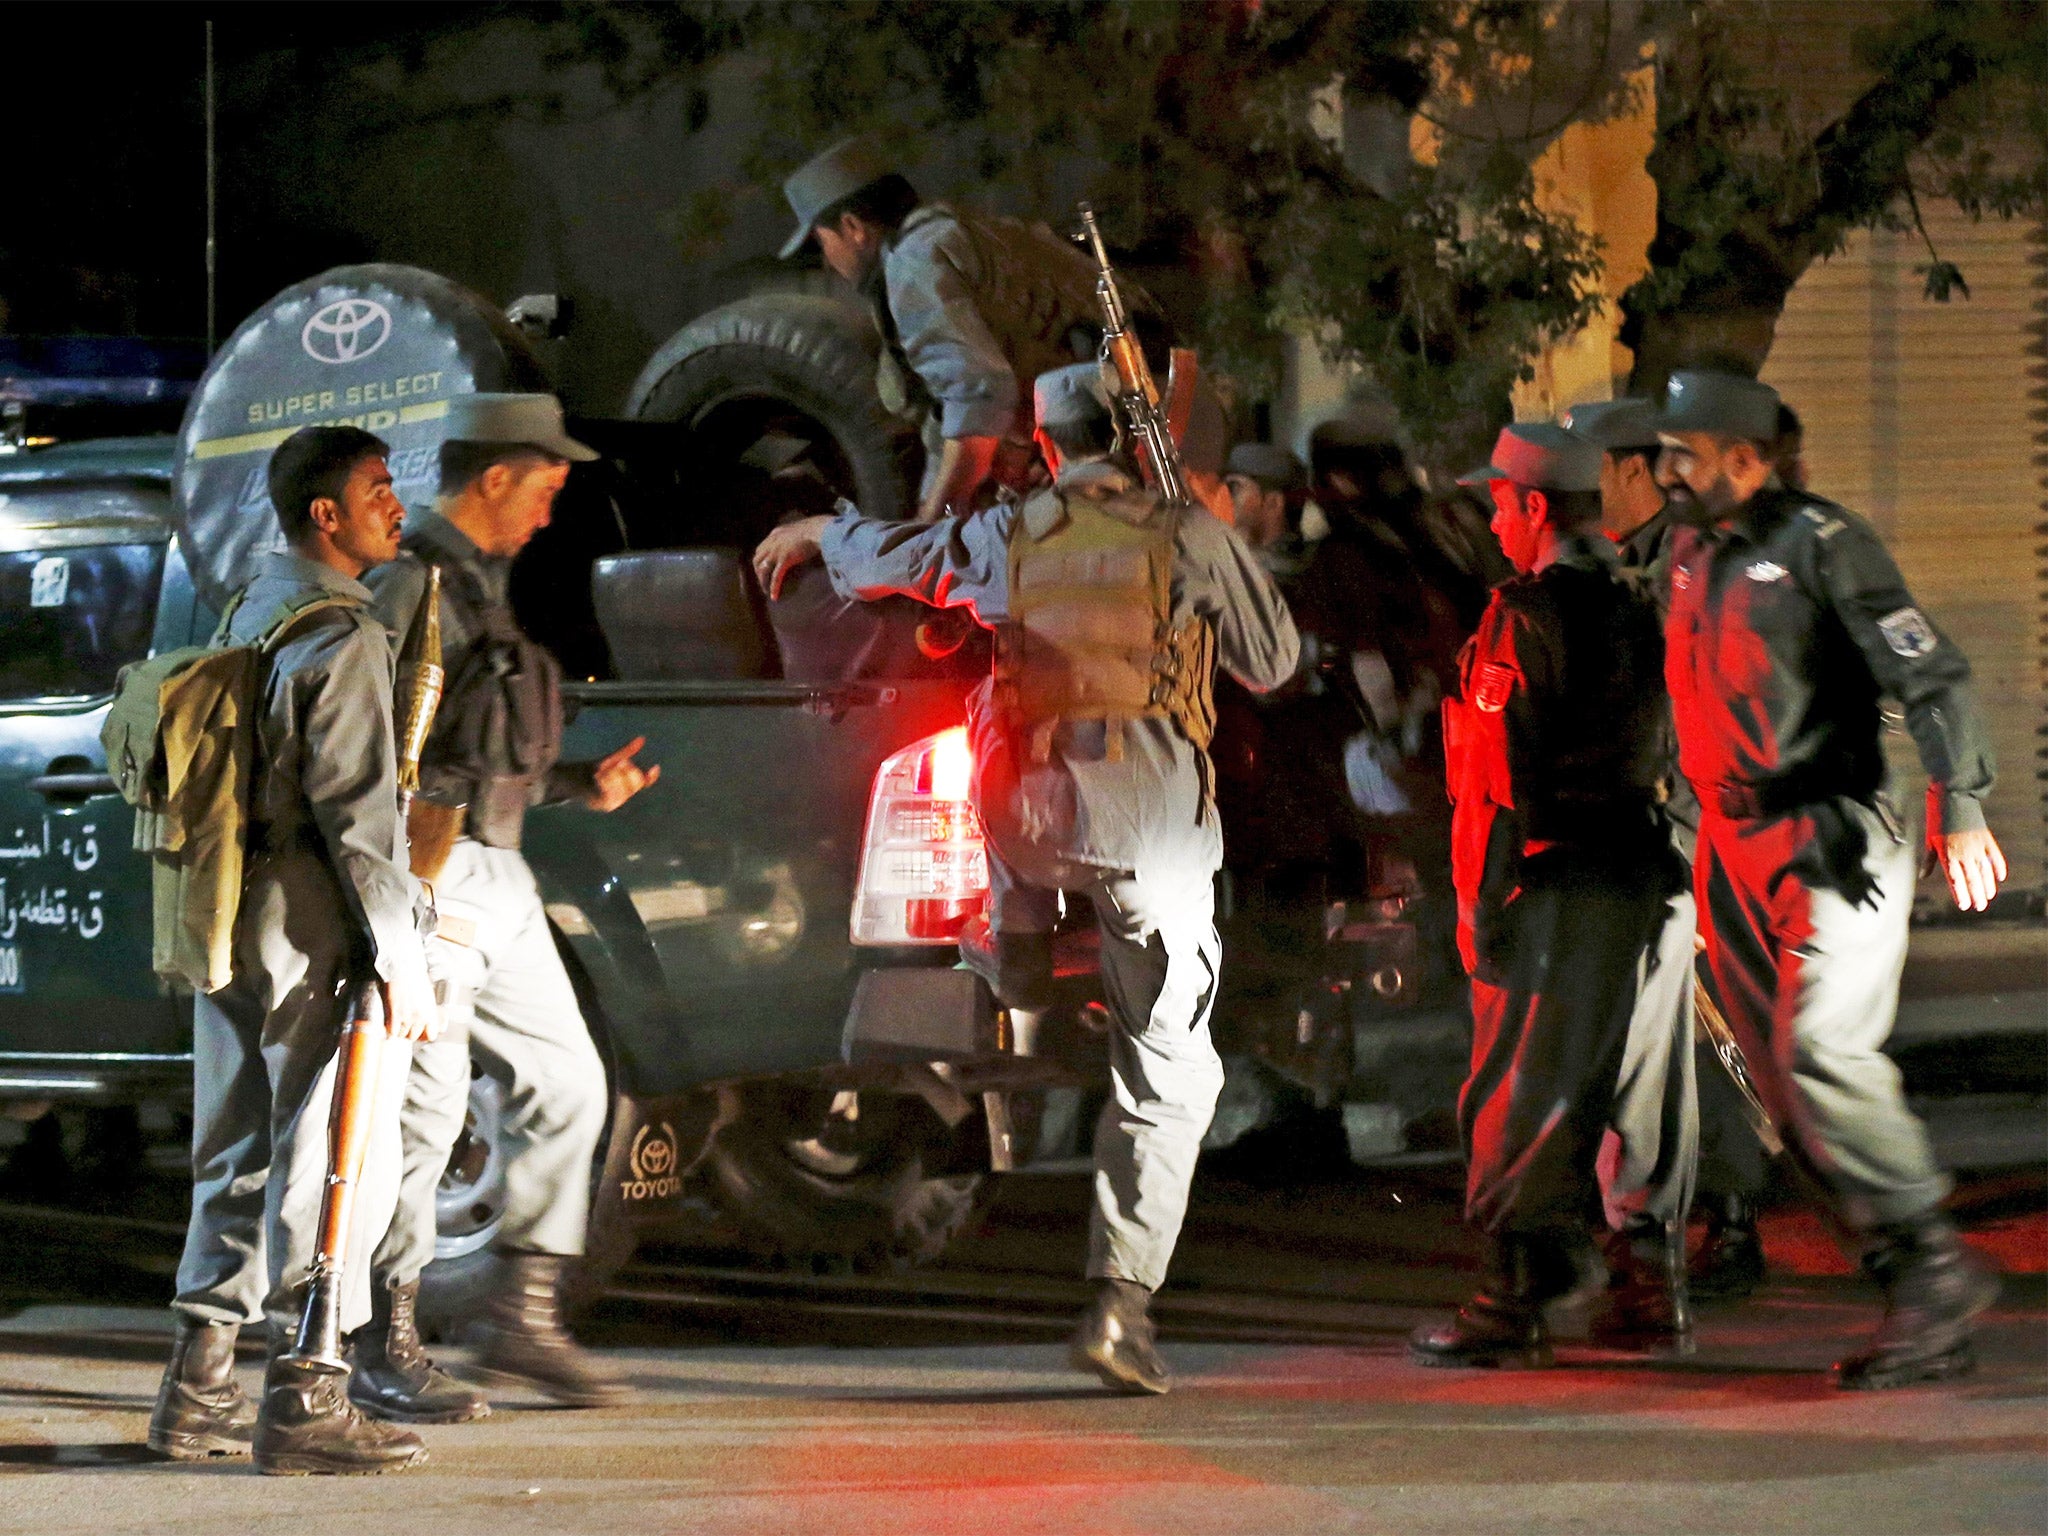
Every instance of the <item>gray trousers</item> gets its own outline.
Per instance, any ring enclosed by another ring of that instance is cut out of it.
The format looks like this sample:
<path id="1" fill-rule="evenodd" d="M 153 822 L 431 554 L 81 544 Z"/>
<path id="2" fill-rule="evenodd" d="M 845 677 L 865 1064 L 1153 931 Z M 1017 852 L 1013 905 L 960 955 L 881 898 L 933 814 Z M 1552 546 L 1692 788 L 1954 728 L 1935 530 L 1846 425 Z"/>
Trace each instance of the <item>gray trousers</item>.
<path id="1" fill-rule="evenodd" d="M 1474 1037 L 1471 1072 L 1459 1100 L 1459 1123 L 1467 1157 L 1467 1217 L 1489 1233 L 1579 1225 L 1597 1212 L 1616 1230 L 1636 1216 L 1682 1224 L 1690 1208 L 1698 1141 L 1692 1033 L 1694 903 L 1689 893 L 1588 882 L 1527 888 L 1509 906 L 1504 922 L 1508 973 L 1496 982 L 1472 978 Z"/>
<path id="2" fill-rule="evenodd" d="M 443 1029 L 438 1040 L 415 1047 L 402 1116 L 404 1167 L 398 1211 L 375 1261 L 379 1277 L 401 1283 L 415 1281 L 434 1255 L 436 1191 L 466 1117 L 473 1066 L 504 1087 L 502 1130 L 506 1160 L 506 1206 L 496 1246 L 568 1256 L 583 1253 L 594 1153 L 609 1110 L 606 1074 L 551 936 L 534 876 L 520 853 L 459 839 L 433 889 L 443 931 L 427 943 L 428 965 L 442 999 Z"/>
<path id="3" fill-rule="evenodd" d="M 328 1160 L 328 1125 L 340 1033 L 348 1000 L 341 994 L 349 920 L 331 871 L 320 854 L 301 850 L 261 857 L 249 875 L 237 921 L 235 980 L 215 995 L 196 997 L 194 1015 L 193 1199 L 173 1307 L 194 1321 L 245 1324 L 265 1316 L 288 1330 L 297 1325 L 302 1287 L 314 1256 Z M 389 1226 L 399 1187 L 399 1111 L 411 1054 L 406 1042 L 386 1040 L 381 1053 L 374 1122 L 351 1225 L 342 1327 L 352 1329 L 369 1318 L 369 1252 Z"/>
<path id="4" fill-rule="evenodd" d="M 1209 1126 L 1225 1075 L 1208 1025 L 1220 975 L 1221 942 L 1214 923 L 1212 877 L 1197 870 L 1173 876 L 1104 871 L 1066 888 L 1093 904 L 1101 933 L 1100 972 L 1115 1026 L 1110 1035 L 1111 1093 L 1096 1126 L 1088 1276 L 1129 1280 L 1155 1290 L 1164 1280 L 1185 1215 L 1202 1139 Z M 1057 891 L 1024 883 L 991 853 L 992 917 L 999 931 L 1048 931 L 1056 914 Z"/>
<path id="5" fill-rule="evenodd" d="M 1935 1163 L 1924 1127 L 1906 1106 L 1899 1071 L 1881 1050 L 1894 1025 L 1914 886 L 1915 851 L 1866 806 L 1842 799 L 1824 809 L 1866 843 L 1861 862 L 1868 891 L 1854 902 L 1826 883 L 1822 826 L 1811 812 L 1758 820 L 1732 820 L 1710 811 L 1702 820 L 1694 874 L 1715 997 L 1749 1060 L 1760 1096 L 1792 1144 L 1834 1192 L 1845 1220 L 1858 1229 L 1920 1216 L 1941 1204 L 1952 1185 Z"/>

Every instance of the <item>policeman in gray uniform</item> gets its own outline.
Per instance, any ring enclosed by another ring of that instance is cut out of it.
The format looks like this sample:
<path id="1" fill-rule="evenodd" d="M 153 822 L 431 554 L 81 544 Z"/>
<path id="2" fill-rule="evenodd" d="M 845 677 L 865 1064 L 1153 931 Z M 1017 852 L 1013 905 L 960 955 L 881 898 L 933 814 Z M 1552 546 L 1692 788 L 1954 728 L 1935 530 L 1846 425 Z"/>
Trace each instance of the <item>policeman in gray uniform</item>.
<path id="1" fill-rule="evenodd" d="M 1212 664 L 1203 661 L 1194 718 L 1166 709 L 1106 720 L 1020 714 L 1015 700 L 1039 685 L 1028 659 L 1043 632 L 1027 627 L 1026 606 L 1011 586 L 1012 563 L 1059 534 L 1084 500 L 1133 530 L 1170 529 L 1170 627 L 1176 635 L 1213 636 L 1214 657 L 1244 685 L 1263 692 L 1293 675 L 1299 642 L 1278 590 L 1236 533 L 1197 506 L 1155 525 L 1163 510 L 1110 451 L 1114 437 L 1100 369 L 1092 363 L 1048 373 L 1035 382 L 1041 441 L 1057 473 L 1053 488 L 927 527 L 870 521 L 853 512 L 778 527 L 754 554 L 755 570 L 772 596 L 790 569 L 820 555 L 842 595 L 867 599 L 898 593 L 965 610 L 998 633 L 997 673 L 970 698 L 969 728 L 975 754 L 974 799 L 989 840 L 993 903 L 1021 908 L 998 916 L 999 931 L 1051 924 L 1049 893 L 1062 889 L 1093 904 L 1102 934 L 1101 974 L 1117 1027 L 1111 1033 L 1112 1096 L 1097 1127 L 1089 1271 L 1099 1291 L 1075 1338 L 1076 1361 L 1122 1392 L 1164 1392 L 1170 1383 L 1154 1347 L 1147 1299 L 1164 1279 L 1223 1072 L 1208 1029 L 1221 961 L 1212 903 L 1222 844 L 1199 720 Z"/>
<path id="2" fill-rule="evenodd" d="M 1731 373 L 1685 370 L 1671 374 L 1661 415 L 1659 477 L 1676 507 L 1666 659 L 1683 769 L 1702 803 L 1695 881 L 1713 988 L 1750 1062 L 1761 1098 L 1833 1195 L 1843 1220 L 1866 1237 L 1865 1266 L 1886 1292 L 1887 1314 L 1870 1346 L 1837 1366 L 1843 1388 L 1887 1388 L 1970 1370 L 1970 1322 L 1996 1299 L 1997 1282 L 1969 1256 L 1941 1206 L 1951 1186 L 1903 1097 L 1899 1071 L 1881 1050 L 1894 1022 L 1915 881 L 1915 857 L 1889 796 L 1878 701 L 1898 699 L 1929 776 L 1928 841 L 1960 908 L 1983 910 L 2007 869 L 1981 808 L 1995 776 L 1991 750 L 1968 687 L 1969 663 L 1916 604 L 1874 530 L 1848 510 L 1781 484 L 1771 463 L 1781 404 L 1771 387 Z"/>
<path id="3" fill-rule="evenodd" d="M 392 703 L 393 657 L 361 576 L 396 554 L 403 509 L 392 492 L 384 442 L 353 427 L 302 428 L 277 448 L 268 467 L 269 490 L 289 551 L 267 554 L 227 614 L 226 637 L 235 644 L 268 643 L 249 809 L 248 860 L 236 925 L 233 980 L 221 991 L 194 999 L 194 1194 L 191 1220 L 178 1274 L 176 1345 L 149 1426 L 151 1448 L 179 1460 L 249 1451 L 266 1473 L 346 1473 L 397 1470 L 425 1459 L 416 1436 L 361 1419 L 332 1368 L 287 1357 L 301 1316 L 328 1169 L 328 1124 L 340 1032 L 358 980 L 373 973 L 383 986 L 392 1041 L 382 1050 L 369 1148 L 357 1190 L 353 1249 L 364 1253 L 384 1233 L 396 1200 L 400 1163 L 399 1114 L 412 1040 L 425 1040 L 438 1025 L 399 820 Z M 252 1416 L 232 1376 L 238 1328 L 262 1314 L 270 1323 L 270 1358 L 261 1410 Z M 341 1324 L 353 1328 L 370 1312 L 365 1265 L 355 1266 Z"/>
<path id="4" fill-rule="evenodd" d="M 421 815 L 415 803 L 414 862 L 433 889 L 439 921 L 427 955 L 446 1010 L 445 1033 L 416 1053 L 404 1113 L 405 1169 L 399 1211 L 376 1259 L 376 1327 L 359 1343 L 352 1395 L 367 1412 L 421 1423 L 474 1416 L 474 1404 L 420 1352 L 411 1317 L 419 1276 L 434 1254 L 435 1190 L 464 1121 L 473 1062 L 505 1089 L 506 1207 L 495 1245 L 503 1262 L 503 1282 L 489 1307 L 476 1365 L 490 1376 L 529 1382 L 568 1406 L 593 1406 L 619 1400 L 625 1389 L 573 1342 L 560 1316 L 565 1273 L 584 1248 L 592 1157 L 608 1111 L 605 1073 L 550 933 L 534 877 L 519 851 L 524 815 L 536 803 L 571 800 L 608 812 L 657 780 L 659 769 L 636 765 L 637 739 L 598 763 L 561 764 L 560 670 L 553 658 L 520 630 L 508 600 L 510 562 L 546 522 L 571 465 L 598 455 L 567 435 L 555 397 L 537 394 L 479 394 L 451 399 L 436 508 L 411 519 L 400 557 L 374 575 L 377 611 L 395 636 L 406 637 L 419 613 L 430 563 L 443 572 L 442 633 L 447 685 L 422 760 L 420 797 L 459 831 L 438 870 L 422 866 Z"/>
<path id="5" fill-rule="evenodd" d="M 799 222 L 780 253 L 787 260 L 814 238 L 827 265 L 870 301 L 890 359 L 882 381 L 885 402 L 922 408 L 928 458 L 918 509 L 921 522 L 974 507 L 1000 484 L 1022 491 L 1036 480 L 1030 386 L 1039 373 L 1094 355 L 1101 329 L 1093 265 L 1046 227 L 924 202 L 894 164 L 862 138 L 834 144 L 789 177 L 783 190 Z M 1157 312 L 1135 285 L 1126 284 L 1127 299 L 1142 327 L 1154 324 Z"/>
<path id="6" fill-rule="evenodd" d="M 1758 1204 L 1768 1176 L 1763 1148 L 1750 1124 L 1743 1100 L 1708 1040 L 1701 1039 L 1695 1047 L 1700 1151 L 1695 1209 L 1705 1209 L 1707 1237 L 1690 1264 L 1689 1286 L 1694 1298 L 1736 1299 L 1752 1293 L 1765 1279 L 1765 1260 L 1758 1227 Z M 1603 449 L 1600 485 L 1603 529 L 1616 544 L 1622 567 L 1646 581 L 1662 612 L 1670 607 L 1669 557 L 1676 524 L 1674 510 L 1654 475 L 1660 450 L 1656 403 L 1637 396 L 1573 406 L 1561 419 L 1566 428 Z M 1692 862 L 1699 819 L 1698 801 L 1677 766 L 1674 741 L 1669 812 L 1681 853 Z"/>

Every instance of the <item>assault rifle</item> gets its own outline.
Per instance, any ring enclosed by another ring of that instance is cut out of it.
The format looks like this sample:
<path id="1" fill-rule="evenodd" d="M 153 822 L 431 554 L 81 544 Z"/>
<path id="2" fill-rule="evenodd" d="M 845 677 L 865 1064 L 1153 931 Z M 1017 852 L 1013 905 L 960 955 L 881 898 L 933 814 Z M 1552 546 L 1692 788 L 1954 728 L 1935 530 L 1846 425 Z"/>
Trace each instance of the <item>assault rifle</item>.
<path id="1" fill-rule="evenodd" d="M 1118 385 L 1112 404 L 1120 429 L 1136 440 L 1140 470 L 1149 485 L 1168 505 L 1187 506 L 1192 501 L 1169 416 L 1130 320 L 1091 205 L 1085 201 L 1078 206 L 1083 233 L 1097 267 L 1097 293 L 1103 316 L 1103 359 L 1115 369 Z M 1192 353 L 1188 354 L 1187 378 L 1182 380 L 1179 353 L 1168 389 L 1192 397 Z"/>

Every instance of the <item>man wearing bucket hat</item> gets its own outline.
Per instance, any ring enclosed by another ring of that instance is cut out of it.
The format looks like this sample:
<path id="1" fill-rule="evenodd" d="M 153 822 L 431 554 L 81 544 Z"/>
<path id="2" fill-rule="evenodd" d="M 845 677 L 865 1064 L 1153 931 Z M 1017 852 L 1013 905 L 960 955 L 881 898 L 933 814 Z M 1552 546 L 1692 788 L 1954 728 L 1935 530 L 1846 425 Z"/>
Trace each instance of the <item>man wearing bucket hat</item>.
<path id="1" fill-rule="evenodd" d="M 1488 486 L 1495 508 L 1492 528 L 1519 575 L 1500 586 L 1460 659 L 1460 696 L 1445 704 L 1459 948 L 1470 976 L 1475 1042 L 1458 1118 L 1468 1157 L 1467 1216 L 1493 1238 L 1486 1282 L 1450 1323 L 1417 1330 L 1410 1351 L 1424 1365 L 1545 1365 L 1552 1359 L 1545 1308 L 1601 1291 L 1607 1272 L 1584 1227 L 1585 1212 L 1602 1205 L 1624 1270 L 1593 1321 L 1596 1340 L 1621 1347 L 1691 1351 L 1692 1337 L 1684 1284 L 1684 1227 L 1695 1155 L 1690 1015 L 1693 909 L 1659 796 L 1668 731 L 1657 614 L 1646 594 L 1620 574 L 1611 543 L 1599 532 L 1600 451 L 1553 424 L 1512 425 L 1500 434 L 1491 463 L 1460 480 Z M 1602 1155 L 1611 1134 L 1619 1155 Z"/>
<path id="2" fill-rule="evenodd" d="M 1683 768 L 1703 806 L 1694 876 L 1713 990 L 1756 1074 L 1760 1096 L 1867 1246 L 1862 1261 L 1886 1292 L 1887 1312 L 1871 1345 L 1836 1367 L 1843 1388 L 1884 1388 L 1956 1375 L 1971 1369 L 1970 1322 L 1996 1299 L 1997 1282 L 1971 1259 L 1941 1208 L 1950 1186 L 1882 1048 L 1894 1021 L 1915 881 L 1915 855 L 1888 792 L 1879 698 L 1898 700 L 1929 776 L 1927 840 L 1960 908 L 1985 909 L 2007 869 L 1981 808 L 1995 776 L 1990 746 L 1968 688 L 1969 663 L 1916 603 L 1872 528 L 1842 507 L 1782 485 L 1771 458 L 1781 430 L 1777 392 L 1756 380 L 1722 371 L 1682 370 L 1671 374 L 1658 424 L 1663 447 L 1657 472 L 1681 522 L 1673 543 L 1667 665 Z"/>
<path id="3" fill-rule="evenodd" d="M 1750 1123 L 1742 1097 L 1707 1040 L 1695 1045 L 1700 1149 L 1695 1207 L 1706 1209 L 1707 1238 L 1690 1265 L 1689 1284 L 1694 1298 L 1737 1298 L 1752 1293 L 1765 1277 L 1765 1263 L 1756 1212 L 1766 1181 L 1765 1153 Z M 1616 544 L 1623 569 L 1640 575 L 1663 611 L 1670 606 L 1670 548 L 1676 524 L 1673 510 L 1654 474 L 1660 446 L 1657 403 L 1639 396 L 1573 406 L 1560 419 L 1567 429 L 1602 448 L 1601 491 L 1603 529 Z M 1698 801 L 1677 765 L 1674 738 L 1667 807 L 1681 853 L 1691 864 L 1699 820 Z"/>
<path id="4" fill-rule="evenodd" d="M 1165 508 L 1112 453 L 1114 434 L 1100 366 L 1086 363 L 1041 375 L 1034 386 L 1039 430 L 1057 479 L 1020 504 L 1007 502 L 924 529 L 863 519 L 854 510 L 777 528 L 754 554 L 755 571 L 773 599 L 790 569 L 821 556 L 839 592 L 864 599 L 900 594 L 967 610 L 998 633 L 994 674 L 969 700 L 974 802 L 988 838 L 995 931 L 1009 950 L 1048 944 L 1060 890 L 1092 903 L 1101 932 L 1103 986 L 1115 1023 L 1110 1036 L 1112 1091 L 1097 1128 L 1089 1268 L 1098 1292 L 1074 1339 L 1075 1362 L 1123 1393 L 1164 1393 L 1169 1378 L 1153 1344 L 1148 1298 L 1164 1279 L 1224 1072 L 1208 1032 L 1222 955 L 1211 908 L 1223 840 L 1210 792 L 1211 675 L 1216 662 L 1253 690 L 1273 689 L 1294 673 L 1298 638 L 1281 597 L 1242 539 L 1202 507 Z M 961 945 L 978 970 L 988 957 Z"/>
<path id="5" fill-rule="evenodd" d="M 528 1382 L 568 1406 L 616 1402 L 625 1389 L 572 1341 L 560 1318 L 565 1273 L 583 1251 L 592 1157 L 608 1111 L 605 1073 L 547 925 L 534 878 L 519 851 L 524 814 L 536 803 L 571 800 L 609 812 L 658 779 L 659 768 L 637 765 L 638 738 L 596 763 L 561 763 L 560 667 L 518 628 L 506 590 L 512 560 L 548 521 L 571 464 L 599 456 L 566 433 L 559 401 L 547 394 L 477 394 L 450 399 L 436 508 L 411 517 L 399 557 L 372 581 L 379 614 L 401 643 L 420 616 L 430 565 L 442 571 L 441 628 L 447 686 L 422 757 L 421 788 L 410 823 L 413 869 L 434 891 L 439 926 L 426 947 L 447 1022 L 441 1037 L 415 1054 L 403 1116 L 405 1159 L 399 1210 L 375 1260 L 373 1320 L 355 1336 L 351 1398 L 367 1413 L 408 1422 L 448 1422 L 482 1416 L 484 1399 L 434 1368 L 419 1344 L 413 1312 L 420 1274 L 435 1253 L 435 1190 L 465 1119 L 473 1063 L 504 1086 L 505 1211 L 495 1242 L 503 1270 L 499 1290 L 489 1304 L 477 1364 L 488 1375 Z"/>
<path id="6" fill-rule="evenodd" d="M 826 149 L 787 178 L 783 189 L 798 223 L 780 253 L 786 260 L 814 241 L 826 265 L 869 301 L 886 347 L 879 383 L 885 406 L 923 418 L 927 462 L 919 500 L 920 521 L 979 506 L 1001 484 L 1022 492 L 1041 477 L 1032 441 L 1031 385 L 1039 373 L 1094 355 L 1101 327 L 1093 264 L 1044 226 L 923 201 L 896 164 L 867 139 L 849 138 Z M 1156 325 L 1156 309 L 1133 283 L 1124 292 L 1142 331 Z"/>

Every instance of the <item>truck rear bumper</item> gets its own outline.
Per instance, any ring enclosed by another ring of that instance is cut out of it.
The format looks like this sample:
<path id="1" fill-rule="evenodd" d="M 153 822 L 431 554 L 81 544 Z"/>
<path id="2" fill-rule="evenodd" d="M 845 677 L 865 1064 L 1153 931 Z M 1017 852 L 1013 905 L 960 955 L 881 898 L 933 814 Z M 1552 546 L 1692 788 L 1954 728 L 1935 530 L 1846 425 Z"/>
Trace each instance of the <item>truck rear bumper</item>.
<path id="1" fill-rule="evenodd" d="M 193 1060 L 189 1054 L 63 1053 L 0 1052 L 0 1100 L 15 1100 L 114 1103 L 134 1102 L 173 1093 L 189 1098 Z"/>

